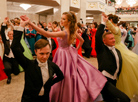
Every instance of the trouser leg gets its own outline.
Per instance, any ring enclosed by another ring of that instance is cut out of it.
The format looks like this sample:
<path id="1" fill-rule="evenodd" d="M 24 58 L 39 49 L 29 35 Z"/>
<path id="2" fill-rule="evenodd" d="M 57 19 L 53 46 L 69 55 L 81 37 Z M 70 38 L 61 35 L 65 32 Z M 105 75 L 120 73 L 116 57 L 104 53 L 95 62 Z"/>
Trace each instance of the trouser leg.
<path id="1" fill-rule="evenodd" d="M 104 101 L 109 102 L 130 102 L 130 100 L 128 96 L 119 90 L 113 85 L 109 82 L 107 82 L 104 87 L 102 91 L 101 92 L 103 96 L 104 100 Z"/>

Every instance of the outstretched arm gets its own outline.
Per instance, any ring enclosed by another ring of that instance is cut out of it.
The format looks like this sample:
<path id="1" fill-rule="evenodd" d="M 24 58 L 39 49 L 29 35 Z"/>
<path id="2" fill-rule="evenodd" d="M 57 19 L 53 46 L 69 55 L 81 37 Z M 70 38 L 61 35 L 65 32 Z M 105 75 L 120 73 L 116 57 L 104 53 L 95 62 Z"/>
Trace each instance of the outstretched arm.
<path id="1" fill-rule="evenodd" d="M 97 54 L 101 52 L 99 51 L 102 51 L 103 49 L 103 41 L 102 37 L 104 33 L 104 31 L 106 20 L 103 16 L 105 15 L 102 15 L 103 19 L 102 25 L 101 23 L 98 28 L 96 34 L 95 39 L 96 43 L 95 41 L 96 50 Z"/>
<path id="2" fill-rule="evenodd" d="M 114 34 L 118 34 L 118 29 L 116 29 L 116 27 L 112 24 L 110 20 L 108 20 L 108 16 L 104 13 L 102 13 L 103 19 L 105 20 L 106 24 L 106 25 L 110 31 Z"/>
<path id="3" fill-rule="evenodd" d="M 3 23 L 1 27 L 1 35 L 3 43 L 6 44 L 6 39 L 7 41 L 5 34 L 6 24 L 9 19 L 10 18 L 6 17 L 3 22 Z"/>
<path id="4" fill-rule="evenodd" d="M 23 54 L 23 52 L 20 47 L 20 42 L 23 32 L 25 25 L 25 23 L 24 25 L 21 21 L 20 26 L 14 26 L 14 30 L 13 41 L 11 47 L 13 53 L 15 58 L 18 62 L 24 69 L 25 70 L 26 69 L 28 64 L 30 60 L 26 58 Z"/>
<path id="5" fill-rule="evenodd" d="M 20 17 L 23 21 L 27 21 L 36 31 L 40 32 L 40 34 L 46 37 L 59 37 L 64 38 L 65 34 L 63 31 L 55 32 L 51 32 L 45 31 L 45 30 L 40 28 L 31 22 L 29 18 L 26 16 L 22 16 Z"/>

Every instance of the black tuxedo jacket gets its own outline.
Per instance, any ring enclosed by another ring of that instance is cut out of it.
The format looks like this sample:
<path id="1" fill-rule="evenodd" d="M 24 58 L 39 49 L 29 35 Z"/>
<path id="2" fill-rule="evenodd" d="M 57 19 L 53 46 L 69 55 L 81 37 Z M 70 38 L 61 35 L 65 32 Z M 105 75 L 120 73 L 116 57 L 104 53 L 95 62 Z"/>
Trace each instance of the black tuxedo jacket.
<path id="1" fill-rule="evenodd" d="M 1 26 L 1 34 L 2 40 L 4 44 L 4 55 L 7 54 L 5 55 L 9 55 L 10 49 L 11 45 L 10 47 L 10 43 L 8 39 L 7 41 L 5 34 L 6 26 Z M 24 52 L 24 50 L 22 46 L 21 45 L 20 43 L 19 47 L 20 47 L 22 52 Z"/>
<path id="2" fill-rule="evenodd" d="M 38 66 L 38 62 L 35 60 L 30 60 L 25 57 L 22 52 L 20 48 L 19 49 L 19 44 L 21 39 L 22 33 L 21 31 L 14 31 L 14 38 L 12 43 L 11 48 L 15 57 L 20 65 L 24 68 L 25 74 L 25 85 L 23 94 L 22 98 L 26 98 L 26 96 L 30 98 L 31 100 L 35 100 L 35 99 L 40 96 L 38 96 L 41 89 L 43 85 L 43 83 L 41 71 L 40 67 Z M 49 102 L 49 93 L 52 85 L 59 81 L 60 81 L 64 78 L 63 75 L 63 74 L 59 68 L 56 64 L 48 60 L 48 65 L 49 77 L 48 81 L 44 84 L 44 96 L 46 101 L 47 99 L 47 102 Z M 55 79 L 53 76 L 55 73 L 57 77 Z"/>
<path id="3" fill-rule="evenodd" d="M 114 53 L 110 50 L 109 49 L 107 46 L 105 46 L 102 40 L 102 35 L 104 34 L 104 30 L 105 26 L 106 25 L 100 24 L 98 29 L 96 33 L 96 43 L 95 41 L 96 45 L 96 49 L 97 55 L 98 65 L 99 71 L 103 72 L 102 71 L 104 70 L 111 74 L 112 75 L 114 75 L 115 71 L 116 71 L 117 67 L 116 61 Z M 119 59 L 119 70 L 118 77 L 120 73 L 121 72 L 122 64 L 122 59 L 120 51 L 116 49 Z"/>
<path id="4" fill-rule="evenodd" d="M 89 38 L 87 34 L 85 33 L 87 33 L 87 29 L 86 28 L 83 34 L 82 33 L 82 37 L 84 40 L 84 44 L 83 42 L 82 48 L 86 49 L 84 48 L 90 48 L 91 46 L 91 40 L 89 40 Z"/>

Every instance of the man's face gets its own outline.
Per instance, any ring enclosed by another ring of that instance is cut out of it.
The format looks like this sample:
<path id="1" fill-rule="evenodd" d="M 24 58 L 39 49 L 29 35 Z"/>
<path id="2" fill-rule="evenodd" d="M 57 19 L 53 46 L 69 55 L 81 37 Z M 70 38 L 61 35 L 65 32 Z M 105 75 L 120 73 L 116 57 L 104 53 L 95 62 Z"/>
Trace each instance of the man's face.
<path id="1" fill-rule="evenodd" d="M 35 50 L 35 54 L 37 55 L 37 58 L 41 63 L 45 63 L 48 59 L 50 55 L 50 52 L 51 50 L 49 45 L 48 45 L 43 48 Z"/>
<path id="2" fill-rule="evenodd" d="M 106 38 L 103 38 L 103 41 L 105 45 L 110 46 L 110 47 L 115 46 L 115 39 L 113 34 L 109 34 L 104 37 Z"/>
<path id="3" fill-rule="evenodd" d="M 13 40 L 13 31 L 9 31 L 8 34 L 9 39 L 12 40 Z"/>

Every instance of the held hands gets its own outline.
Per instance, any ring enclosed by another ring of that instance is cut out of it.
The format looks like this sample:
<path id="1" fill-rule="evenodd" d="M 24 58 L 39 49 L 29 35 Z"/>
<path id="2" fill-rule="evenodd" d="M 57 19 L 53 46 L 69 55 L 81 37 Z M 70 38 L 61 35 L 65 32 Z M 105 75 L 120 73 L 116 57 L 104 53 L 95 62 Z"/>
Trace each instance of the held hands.
<path id="1" fill-rule="evenodd" d="M 24 26 L 30 22 L 30 20 L 26 15 L 22 15 L 21 17 L 20 15 L 21 20 L 20 25 L 22 27 L 26 27 Z"/>
<path id="2" fill-rule="evenodd" d="M 9 20 L 9 18 L 7 17 L 5 18 L 3 23 L 6 24 Z"/>
<path id="3" fill-rule="evenodd" d="M 102 15 L 103 19 L 103 22 L 107 22 L 108 21 L 108 17 L 103 11 Z"/>

